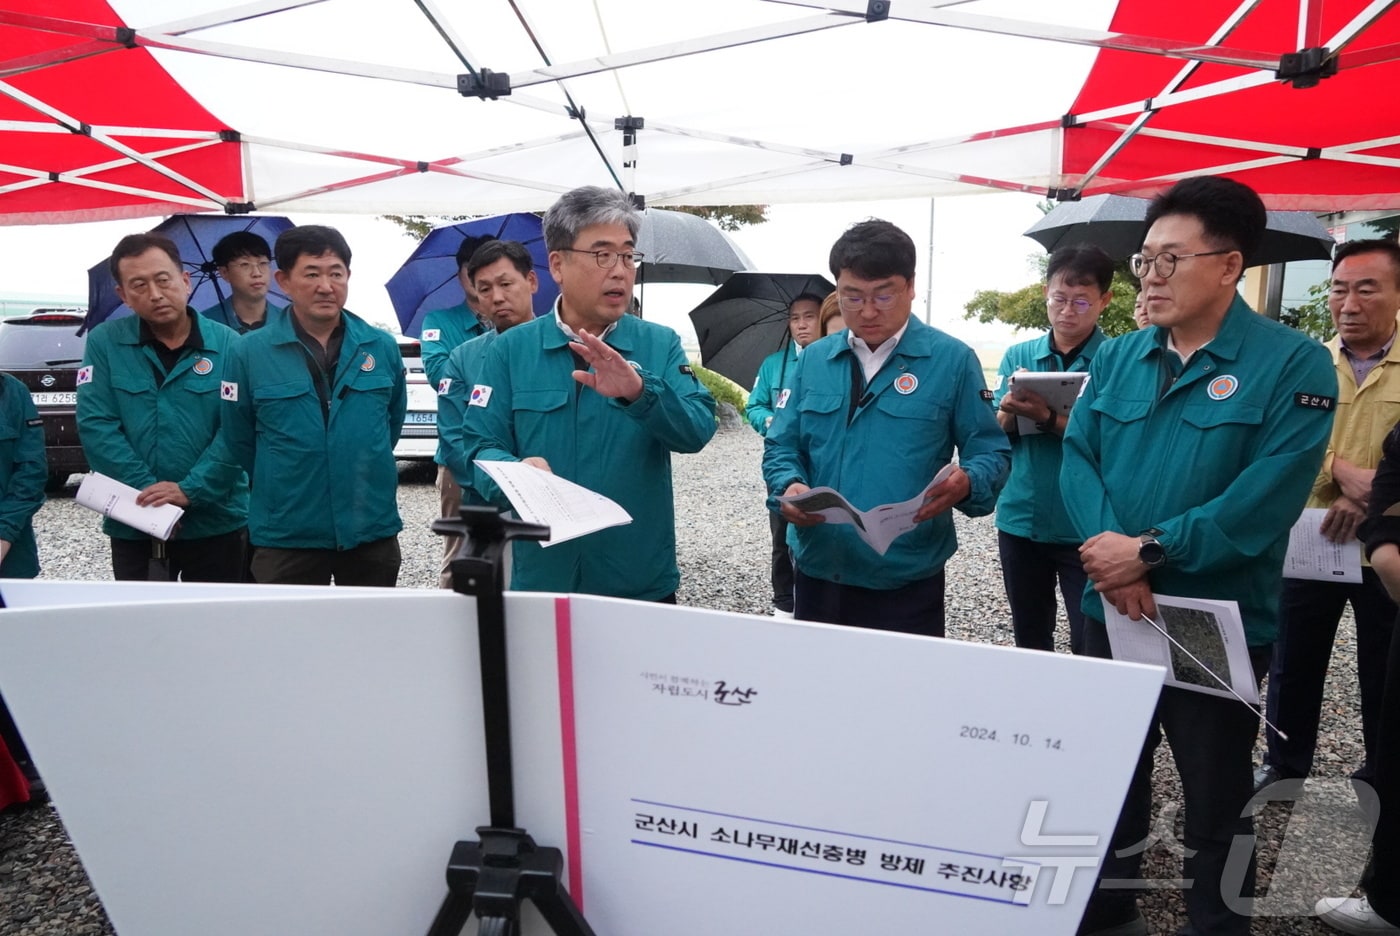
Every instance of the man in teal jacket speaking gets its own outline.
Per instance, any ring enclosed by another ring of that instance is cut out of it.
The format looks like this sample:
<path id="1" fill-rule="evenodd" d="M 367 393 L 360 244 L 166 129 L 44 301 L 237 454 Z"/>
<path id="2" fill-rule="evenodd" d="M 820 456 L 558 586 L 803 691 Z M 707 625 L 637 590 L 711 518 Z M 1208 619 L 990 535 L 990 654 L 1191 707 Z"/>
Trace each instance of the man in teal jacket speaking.
<path id="1" fill-rule="evenodd" d="M 248 534 L 254 549 L 251 572 L 259 583 L 395 586 L 401 558 L 397 535 L 403 526 L 397 508 L 397 473 L 393 453 L 408 405 L 403 364 L 394 338 L 346 310 L 351 253 L 342 235 L 333 228 L 312 225 L 290 229 L 279 235 L 275 247 L 278 284 L 291 301 L 286 314 L 238 341 L 221 390 L 226 414 L 224 439 L 231 454 L 249 471 L 252 495 Z"/>
<path id="2" fill-rule="evenodd" d="M 851 226 L 831 249 L 830 264 L 847 330 L 814 342 L 800 355 L 789 393 L 767 433 L 763 465 L 770 509 L 780 510 L 793 526 L 788 535 L 796 570 L 795 609 L 796 618 L 937 636 L 944 634 L 944 565 L 957 547 L 950 507 L 975 517 L 990 513 L 1009 469 L 1009 442 L 995 419 L 978 358 L 967 345 L 911 317 L 914 294 L 915 247 L 908 235 L 890 222 L 871 220 Z M 861 511 L 925 494 L 912 528 L 895 539 L 883 556 L 864 544 L 851 525 L 830 523 L 775 499 L 821 486 L 833 488 Z M 928 487 L 957 451 L 958 464 L 945 479 Z"/>
<path id="3" fill-rule="evenodd" d="M 114 576 L 119 580 L 171 579 L 238 582 L 244 577 L 248 491 L 244 472 L 214 445 L 224 413 L 219 400 L 220 385 L 237 333 L 188 309 L 190 282 L 175 244 L 159 233 L 124 236 L 108 260 L 120 296 L 136 315 L 103 323 L 90 334 L 77 378 L 77 416 L 80 439 L 91 468 L 141 491 L 136 503 L 146 506 L 176 504 L 186 512 L 168 544 L 107 517 L 102 524 L 111 541 Z"/>
<path id="4" fill-rule="evenodd" d="M 1262 201 L 1248 186 L 1218 176 L 1183 179 L 1152 203 L 1145 242 L 1132 261 L 1153 327 L 1125 335 L 1101 346 L 1065 434 L 1060 487 L 1090 581 L 1083 604 L 1086 648 L 1089 655 L 1113 656 L 1105 631 L 1105 603 L 1111 604 L 1150 636 L 1157 633 L 1143 616 L 1162 622 L 1153 594 L 1237 601 L 1256 681 L 1264 675 L 1276 634 L 1282 567 L 1289 536 L 1311 489 L 1330 436 L 1338 384 L 1330 355 L 1318 341 L 1254 313 L 1237 293 L 1238 282 L 1262 240 L 1267 218 Z M 1253 894 L 1252 753 L 1260 715 L 1234 698 L 1170 686 L 1164 688 L 1100 875 L 1103 882 L 1090 899 L 1080 933 L 1146 933 L 1134 892 L 1151 820 L 1151 780 L 1155 748 L 1166 733 L 1184 792 L 1184 898 L 1193 933 L 1246 935 L 1251 927 L 1246 902 Z"/>
<path id="5" fill-rule="evenodd" d="M 551 272 L 561 291 L 554 313 L 518 326 L 497 338 L 483 357 L 468 398 L 463 424 L 466 459 L 524 461 L 611 498 L 630 514 L 634 522 L 545 548 L 532 542 L 514 543 L 513 589 L 576 592 L 673 603 L 680 578 L 677 564 L 670 453 L 700 451 L 715 432 L 714 400 L 692 372 L 675 331 L 628 314 L 639 256 L 634 249 L 641 218 L 623 193 L 595 186 L 566 192 L 542 219 Z M 489 476 L 476 466 L 473 487 L 499 507 L 509 504 Z"/>

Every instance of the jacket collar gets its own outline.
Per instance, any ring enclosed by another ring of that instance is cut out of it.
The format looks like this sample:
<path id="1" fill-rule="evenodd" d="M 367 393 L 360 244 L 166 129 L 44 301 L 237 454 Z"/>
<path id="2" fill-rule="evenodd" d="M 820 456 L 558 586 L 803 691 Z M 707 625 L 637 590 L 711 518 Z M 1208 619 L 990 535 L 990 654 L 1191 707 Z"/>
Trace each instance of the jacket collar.
<path id="1" fill-rule="evenodd" d="M 1215 336 L 1201 349 L 1220 361 L 1231 361 L 1237 359 L 1245 336 L 1256 314 L 1244 299 L 1236 292 Z M 1167 353 L 1168 329 L 1158 327 L 1150 340 L 1144 342 L 1139 357 L 1144 359 L 1155 353 Z"/>

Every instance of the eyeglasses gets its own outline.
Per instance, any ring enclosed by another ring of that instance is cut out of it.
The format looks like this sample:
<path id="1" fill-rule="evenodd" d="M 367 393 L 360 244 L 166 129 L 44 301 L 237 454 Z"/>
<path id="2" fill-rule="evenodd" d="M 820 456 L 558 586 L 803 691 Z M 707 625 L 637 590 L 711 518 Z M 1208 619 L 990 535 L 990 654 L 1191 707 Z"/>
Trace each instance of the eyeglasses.
<path id="1" fill-rule="evenodd" d="M 867 296 L 840 294 L 838 300 L 839 307 L 843 313 L 858 313 L 865 307 Z M 898 297 L 894 294 L 883 294 L 870 297 L 871 302 L 877 311 L 888 311 L 893 308 Z"/>
<path id="2" fill-rule="evenodd" d="M 270 268 L 270 262 L 267 260 L 245 260 L 232 261 L 228 266 L 231 269 L 246 274 L 256 271 L 261 272 L 267 272 Z"/>
<path id="3" fill-rule="evenodd" d="M 1150 257 L 1140 253 L 1134 254 L 1129 261 L 1132 274 L 1139 278 L 1145 277 L 1150 266 L 1155 268 L 1157 275 L 1164 279 L 1172 276 L 1179 261 L 1195 257 L 1221 255 L 1235 252 L 1231 249 L 1177 255 L 1164 251 Z"/>
<path id="4" fill-rule="evenodd" d="M 625 269 L 632 269 L 644 259 L 644 254 L 636 251 L 620 252 L 609 250 L 587 250 L 571 248 L 561 248 L 566 252 L 573 252 L 592 255 L 598 267 L 605 269 L 611 269 L 621 260 Z"/>
<path id="5" fill-rule="evenodd" d="M 1046 299 L 1047 309 L 1052 312 L 1062 312 L 1068 305 L 1077 314 L 1087 314 L 1095 304 L 1090 301 L 1082 298 L 1071 299 L 1062 295 L 1053 294 Z"/>

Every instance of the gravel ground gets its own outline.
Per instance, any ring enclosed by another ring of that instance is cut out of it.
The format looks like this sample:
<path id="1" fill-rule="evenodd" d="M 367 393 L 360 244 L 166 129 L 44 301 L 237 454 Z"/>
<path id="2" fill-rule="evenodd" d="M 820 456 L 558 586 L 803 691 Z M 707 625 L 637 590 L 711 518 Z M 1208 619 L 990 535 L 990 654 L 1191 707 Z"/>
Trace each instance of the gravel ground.
<path id="1" fill-rule="evenodd" d="M 1364 857 L 1366 836 L 1355 810 L 1356 799 L 1344 778 L 1362 760 L 1354 635 L 1349 616 L 1340 630 L 1327 686 L 1314 779 L 1297 805 L 1266 804 L 1258 815 L 1261 916 L 1253 926 L 1255 936 L 1296 936 L 1334 932 L 1306 915 L 1316 897 L 1350 891 Z M 759 475 L 760 439 L 745 429 L 720 432 L 704 452 L 675 459 L 678 538 L 683 579 L 678 598 L 683 604 L 741 612 L 766 613 L 770 596 L 766 570 L 769 536 Z M 0 814 L 0 936 L 47 936 L 113 933 L 53 809 L 41 807 Z M 948 636 L 1006 645 L 1013 643 L 997 559 L 995 531 L 990 518 L 971 520 L 958 516 L 959 550 L 948 566 Z M 1179 890 L 1166 885 L 1180 874 L 1179 784 L 1165 743 L 1158 752 L 1155 841 L 1147 850 L 1143 877 L 1157 884 L 1140 898 L 1152 934 L 1174 934 L 1186 921 Z M 93 515 L 74 505 L 70 493 L 51 500 L 36 517 L 45 579 L 98 579 L 110 576 L 106 542 Z M 400 504 L 405 523 L 401 587 L 435 587 L 439 546 L 427 527 L 438 505 L 430 466 L 401 464 Z"/>

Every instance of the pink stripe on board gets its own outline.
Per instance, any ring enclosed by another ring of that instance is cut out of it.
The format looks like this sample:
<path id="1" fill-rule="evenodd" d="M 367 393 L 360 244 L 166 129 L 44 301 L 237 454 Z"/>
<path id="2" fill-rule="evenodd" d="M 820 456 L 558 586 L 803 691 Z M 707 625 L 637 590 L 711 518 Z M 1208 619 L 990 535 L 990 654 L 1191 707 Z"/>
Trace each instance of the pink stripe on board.
<path id="1" fill-rule="evenodd" d="M 569 597 L 560 597 L 555 601 L 557 658 L 561 729 L 568 874 L 567 889 L 581 912 L 584 906 L 582 877 L 581 834 L 579 816 L 578 780 L 571 626 L 571 607 Z"/>

